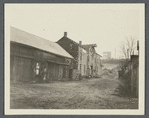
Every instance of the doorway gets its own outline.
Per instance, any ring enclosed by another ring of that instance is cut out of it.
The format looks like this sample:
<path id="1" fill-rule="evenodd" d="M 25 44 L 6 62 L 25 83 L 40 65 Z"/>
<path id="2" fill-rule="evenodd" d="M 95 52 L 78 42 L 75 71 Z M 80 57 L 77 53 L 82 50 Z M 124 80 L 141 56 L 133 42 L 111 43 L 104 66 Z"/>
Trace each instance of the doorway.
<path id="1" fill-rule="evenodd" d="M 69 69 L 69 80 L 72 80 L 73 78 L 73 69 Z"/>

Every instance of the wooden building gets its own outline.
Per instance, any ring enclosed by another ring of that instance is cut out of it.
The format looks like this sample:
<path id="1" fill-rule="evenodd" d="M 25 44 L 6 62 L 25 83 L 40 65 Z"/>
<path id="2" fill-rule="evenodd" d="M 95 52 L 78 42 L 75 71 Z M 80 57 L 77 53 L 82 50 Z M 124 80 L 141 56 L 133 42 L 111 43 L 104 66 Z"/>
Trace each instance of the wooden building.
<path id="1" fill-rule="evenodd" d="M 72 68 L 72 63 L 73 57 L 68 53 L 59 45 L 58 44 L 45 39 L 39 37 L 28 33 L 24 31 L 17 29 L 13 27 L 10 27 L 10 71 L 11 75 L 10 76 L 11 82 L 27 82 L 34 81 L 32 82 L 39 81 L 45 81 L 66 80 L 70 80 L 71 76 L 72 76 L 71 72 Z"/>
<path id="2" fill-rule="evenodd" d="M 87 52 L 81 44 L 81 41 L 80 44 L 67 37 L 67 32 L 64 32 L 64 36 L 59 40 L 57 42 L 62 48 L 63 46 L 63 50 L 64 48 L 69 54 L 73 56 L 74 60 L 73 61 L 73 79 L 78 79 L 78 78 L 83 76 L 87 76 L 87 72 L 86 74 L 87 68 Z"/>

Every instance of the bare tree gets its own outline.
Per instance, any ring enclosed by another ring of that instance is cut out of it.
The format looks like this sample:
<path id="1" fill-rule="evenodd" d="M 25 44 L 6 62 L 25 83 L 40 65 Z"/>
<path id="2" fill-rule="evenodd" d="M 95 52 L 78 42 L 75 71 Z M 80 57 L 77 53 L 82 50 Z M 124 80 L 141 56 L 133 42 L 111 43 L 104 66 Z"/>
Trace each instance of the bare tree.
<path id="1" fill-rule="evenodd" d="M 134 37 L 130 36 L 131 37 L 126 37 L 126 40 L 122 42 L 121 41 L 120 49 L 121 53 L 123 56 L 124 58 L 125 56 L 125 60 L 122 61 L 119 65 L 120 68 L 123 73 L 125 73 L 125 72 L 127 69 L 130 57 L 134 52 L 136 48 L 136 41 Z"/>
<path id="2" fill-rule="evenodd" d="M 131 56 L 134 52 L 136 47 L 136 39 L 134 37 L 130 36 L 131 37 L 126 37 L 126 41 L 124 43 L 123 41 L 120 47 L 120 50 L 123 56 L 127 59 L 131 58 L 130 57 L 130 54 Z"/>
<path id="3" fill-rule="evenodd" d="M 125 58 L 128 58 L 127 50 L 125 42 L 121 42 L 120 49 L 120 50 L 122 54 Z"/>
<path id="4" fill-rule="evenodd" d="M 119 64 L 119 69 L 120 67 L 119 74 L 119 78 L 123 81 L 121 81 L 123 85 L 124 86 L 119 86 L 119 92 L 125 93 L 123 92 L 130 93 L 131 77 L 131 71 L 130 64 L 129 60 L 131 55 L 133 55 L 133 54 L 136 49 L 136 41 L 134 37 L 130 36 L 131 37 L 126 37 L 126 40 L 123 42 L 122 43 L 120 46 L 120 49 L 121 53 L 125 58 L 126 59 L 121 59 L 120 63 Z"/>
<path id="5" fill-rule="evenodd" d="M 129 52 L 128 50 L 128 59 L 130 55 L 134 54 L 134 53 L 136 46 L 136 41 L 134 37 L 130 36 L 130 38 L 126 37 L 126 44 L 128 48 Z"/>

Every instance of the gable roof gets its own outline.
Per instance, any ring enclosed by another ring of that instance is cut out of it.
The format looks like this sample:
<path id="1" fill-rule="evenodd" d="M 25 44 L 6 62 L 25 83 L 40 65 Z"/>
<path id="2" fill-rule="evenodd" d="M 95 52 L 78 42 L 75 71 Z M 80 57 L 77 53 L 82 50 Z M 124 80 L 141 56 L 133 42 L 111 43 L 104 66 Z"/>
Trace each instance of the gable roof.
<path id="1" fill-rule="evenodd" d="M 89 49 L 91 46 L 94 50 L 96 54 L 96 51 L 94 47 L 98 46 L 95 44 L 85 44 L 87 45 L 82 45 L 82 47 L 84 47 L 86 51 L 89 51 Z"/>
<path id="2" fill-rule="evenodd" d="M 86 45 L 81 45 L 87 50 L 89 50 L 90 47 L 94 47 L 93 48 L 98 46 L 95 44 L 84 44 Z M 103 57 L 97 53 L 95 49 L 95 54 L 96 54 L 101 57 Z"/>
<path id="3" fill-rule="evenodd" d="M 54 42 L 52 42 L 43 38 L 39 37 L 34 35 L 18 29 L 13 27 L 10 27 L 10 41 L 11 41 L 23 44 L 37 48 L 42 50 L 45 51 L 61 56 L 71 58 L 73 58 L 70 54 L 65 51 L 60 45 Z"/>
<path id="4" fill-rule="evenodd" d="M 101 57 L 103 57 L 97 53 L 96 54 Z"/>
<path id="5" fill-rule="evenodd" d="M 85 49 L 83 46 L 71 39 L 65 36 L 62 37 L 62 38 L 57 41 L 58 42 L 61 40 L 65 39 L 69 40 L 80 47 L 84 49 Z"/>
<path id="6" fill-rule="evenodd" d="M 86 48 L 93 47 L 97 47 L 97 45 L 95 44 L 83 44 L 85 45 L 81 45 Z"/>

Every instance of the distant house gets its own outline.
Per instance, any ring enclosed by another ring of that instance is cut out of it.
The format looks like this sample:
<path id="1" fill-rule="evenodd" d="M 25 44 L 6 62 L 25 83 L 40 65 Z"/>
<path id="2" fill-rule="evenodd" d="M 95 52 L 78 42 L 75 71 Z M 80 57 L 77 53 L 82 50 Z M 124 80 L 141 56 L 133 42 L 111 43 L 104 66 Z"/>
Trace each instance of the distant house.
<path id="1" fill-rule="evenodd" d="M 88 53 L 87 62 L 87 75 L 90 76 L 99 77 L 101 74 L 102 69 L 101 60 L 101 56 L 97 53 L 96 52 L 95 47 L 97 47 L 97 45 L 95 44 L 89 44 L 85 45 L 81 45 L 85 48 L 85 51 L 86 49 Z"/>
<path id="2" fill-rule="evenodd" d="M 56 42 L 71 55 L 72 55 L 74 59 L 73 62 L 73 77 L 71 78 L 76 79 L 78 79 L 78 76 L 86 76 L 87 74 L 87 54 L 88 56 L 87 52 L 81 44 L 81 43 L 82 42 L 78 43 L 67 37 L 67 32 L 64 32 L 64 36 L 59 40 Z"/>
<path id="3" fill-rule="evenodd" d="M 111 59 L 111 52 L 103 52 L 103 59 Z"/>
<path id="4" fill-rule="evenodd" d="M 65 80 L 69 80 L 71 74 L 70 70 L 72 69 L 72 63 L 73 57 L 68 53 L 59 45 L 58 44 L 42 38 L 31 34 L 13 27 L 10 27 L 10 71 L 11 75 L 10 76 L 11 82 L 21 82 L 40 81 L 46 81 Z"/>

